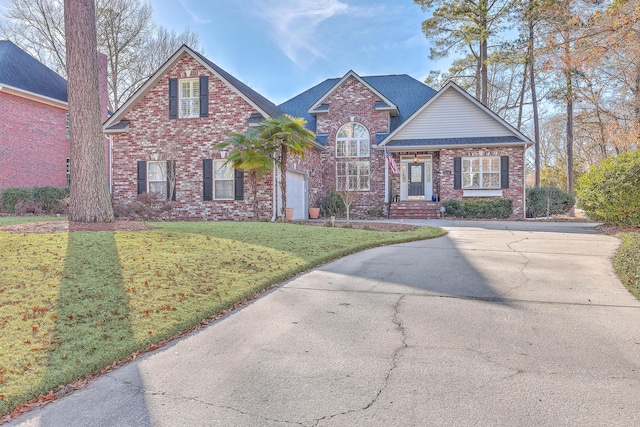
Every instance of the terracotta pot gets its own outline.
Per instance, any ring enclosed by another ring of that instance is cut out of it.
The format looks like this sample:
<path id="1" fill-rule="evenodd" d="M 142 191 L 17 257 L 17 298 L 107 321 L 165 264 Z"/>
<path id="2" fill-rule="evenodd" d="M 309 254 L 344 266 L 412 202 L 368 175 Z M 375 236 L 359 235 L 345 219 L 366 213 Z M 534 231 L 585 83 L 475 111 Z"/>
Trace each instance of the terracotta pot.
<path id="1" fill-rule="evenodd" d="M 285 218 L 287 221 L 291 221 L 293 216 L 294 210 L 294 208 L 285 208 Z"/>
<path id="2" fill-rule="evenodd" d="M 316 219 L 319 217 L 320 209 L 321 208 L 315 207 L 310 207 L 309 210 L 309 217 L 312 219 Z"/>

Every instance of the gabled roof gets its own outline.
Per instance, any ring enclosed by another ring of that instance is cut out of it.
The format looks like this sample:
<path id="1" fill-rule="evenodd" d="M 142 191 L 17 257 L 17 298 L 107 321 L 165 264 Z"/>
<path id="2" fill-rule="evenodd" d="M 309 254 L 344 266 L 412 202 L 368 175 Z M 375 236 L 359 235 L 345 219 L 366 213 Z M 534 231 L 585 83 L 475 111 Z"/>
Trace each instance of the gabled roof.
<path id="1" fill-rule="evenodd" d="M 65 107 L 68 100 L 67 95 L 67 84 L 66 80 L 27 53 L 10 41 L 6 40 L 0 40 L 0 87 L 9 89 L 16 92 L 22 93 L 31 97 L 41 97 L 45 100 L 52 100 L 57 104 L 61 103 Z"/>
<path id="2" fill-rule="evenodd" d="M 434 89 L 407 75 L 397 75 L 367 76 L 359 78 L 368 86 L 372 88 L 374 92 L 380 94 L 380 98 L 388 105 L 394 105 L 397 109 L 397 115 L 391 118 L 391 132 L 408 118 L 431 97 L 437 93 Z M 327 111 L 323 108 L 322 98 L 326 98 L 326 94 L 338 87 L 338 83 L 344 79 L 332 78 L 324 81 L 278 106 L 282 111 L 296 117 L 301 117 L 307 120 L 307 126 L 311 131 L 316 132 L 316 118 L 315 114 L 310 113 L 311 107 L 316 106 L 314 111 L 318 113 Z M 319 134 L 316 139 L 321 143 L 326 143 L 326 138 Z M 380 141 L 384 138 L 376 136 L 376 140 Z"/>
<path id="3" fill-rule="evenodd" d="M 163 75 L 170 67 L 174 65 L 183 54 L 190 55 L 221 80 L 261 113 L 264 118 L 271 117 L 276 117 L 282 115 L 282 111 L 273 103 L 200 54 L 196 52 L 186 45 L 183 45 L 109 118 L 104 125 L 106 130 L 115 129 L 114 125 L 116 125 L 135 104 L 140 97 L 144 96 Z"/>
<path id="4" fill-rule="evenodd" d="M 386 110 L 390 111 L 392 116 L 396 116 L 398 113 L 398 107 L 393 102 L 388 99 L 374 87 L 352 70 L 350 70 L 330 88 L 311 106 L 309 108 L 308 112 L 312 114 L 320 112 L 327 112 L 324 101 L 350 77 L 354 78 L 364 85 L 383 101 L 381 102 L 376 102 L 375 109 L 378 110 Z"/>
<path id="5" fill-rule="evenodd" d="M 452 81 L 449 81 L 446 85 L 439 90 L 436 94 L 428 99 L 422 106 L 415 110 L 410 117 L 390 132 L 384 140 L 379 143 L 380 146 L 416 147 L 423 146 L 455 146 L 485 144 L 493 141 L 493 145 L 517 145 L 526 144 L 529 146 L 533 144 L 531 140 L 499 116 Z M 496 136 L 489 139 L 481 138 L 451 138 L 431 139 L 427 138 L 418 140 L 393 140 L 393 137 L 445 93 L 450 90 L 455 90 L 463 96 L 470 102 L 482 110 L 490 117 L 510 132 L 514 137 L 508 137 Z"/>

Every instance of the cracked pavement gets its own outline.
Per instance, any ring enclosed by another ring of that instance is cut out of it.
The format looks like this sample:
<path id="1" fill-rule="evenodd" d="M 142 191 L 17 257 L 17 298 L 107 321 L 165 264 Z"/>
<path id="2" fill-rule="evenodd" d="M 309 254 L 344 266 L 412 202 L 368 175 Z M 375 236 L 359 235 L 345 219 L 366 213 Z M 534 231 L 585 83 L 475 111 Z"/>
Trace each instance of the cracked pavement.
<path id="1" fill-rule="evenodd" d="M 94 381 L 88 387 L 12 422 L 14 426 L 297 426 L 552 425 L 640 425 L 640 303 L 627 292 L 615 275 L 610 260 L 619 244 L 617 238 L 597 234 L 589 223 L 482 222 L 438 221 L 429 223 L 447 228 L 449 234 L 442 238 L 373 249 L 335 261 L 295 278 L 206 328 L 145 356 Z"/>

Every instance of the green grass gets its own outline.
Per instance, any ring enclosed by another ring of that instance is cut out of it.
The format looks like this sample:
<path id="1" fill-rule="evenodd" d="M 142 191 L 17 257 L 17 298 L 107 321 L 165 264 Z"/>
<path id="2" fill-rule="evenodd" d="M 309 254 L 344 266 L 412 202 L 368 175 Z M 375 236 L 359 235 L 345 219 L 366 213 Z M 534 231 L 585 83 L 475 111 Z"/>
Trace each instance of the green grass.
<path id="1" fill-rule="evenodd" d="M 619 277 L 623 283 L 636 298 L 640 299 L 640 233 L 623 233 L 618 236 L 624 241 L 614 258 L 614 266 Z"/>
<path id="2" fill-rule="evenodd" d="M 0 233 L 0 386 L 0 414 L 10 411 L 18 405 L 50 390 L 99 370 L 135 352 L 174 336 L 251 295 L 309 268 L 350 253 L 374 246 L 442 236 L 443 230 L 426 227 L 414 231 L 393 233 L 272 223 L 178 223 L 154 223 L 159 229 L 133 232 L 88 232 L 29 234 Z M 32 218 L 0 218 L 0 225 L 36 220 Z"/>

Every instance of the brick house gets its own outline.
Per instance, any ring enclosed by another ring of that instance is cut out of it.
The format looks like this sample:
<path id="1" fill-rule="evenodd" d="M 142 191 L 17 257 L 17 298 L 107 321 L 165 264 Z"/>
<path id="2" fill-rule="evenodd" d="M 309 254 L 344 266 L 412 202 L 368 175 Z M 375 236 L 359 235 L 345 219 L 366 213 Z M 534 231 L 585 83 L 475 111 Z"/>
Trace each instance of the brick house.
<path id="1" fill-rule="evenodd" d="M 8 40 L 0 40 L 0 189 L 10 187 L 36 187 L 49 186 L 64 188 L 69 186 L 69 142 L 67 114 L 68 110 L 66 80 Z M 99 79 L 103 120 L 107 119 L 107 103 L 106 56 L 99 53 L 98 58 L 100 73 Z M 105 140 L 105 152 L 110 152 Z"/>
<path id="2" fill-rule="evenodd" d="M 357 215 L 388 214 L 394 218 L 434 217 L 439 202 L 451 199 L 509 198 L 514 201 L 513 217 L 524 217 L 524 156 L 530 140 L 452 82 L 437 91 L 406 75 L 361 77 L 351 70 L 341 78 L 327 80 L 277 106 L 187 46 L 183 46 L 105 123 L 105 132 L 112 136 L 113 178 L 113 202 L 130 202 L 139 194 L 155 190 L 174 200 L 173 218 L 213 220 L 247 219 L 252 217 L 249 183 L 244 174 L 223 165 L 228 152 L 214 148 L 232 132 L 243 133 L 262 119 L 286 114 L 307 119 L 307 127 L 316 134 L 316 142 L 303 161 L 294 159 L 287 166 L 287 205 L 294 208 L 294 219 L 307 218 L 307 208 L 318 204 L 320 199 L 340 181 L 357 194 L 352 211 Z M 258 194 L 263 217 L 272 218 L 278 214 L 278 172 L 274 172 L 259 183 Z"/>

